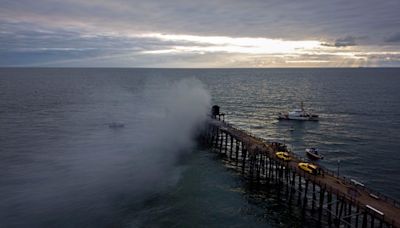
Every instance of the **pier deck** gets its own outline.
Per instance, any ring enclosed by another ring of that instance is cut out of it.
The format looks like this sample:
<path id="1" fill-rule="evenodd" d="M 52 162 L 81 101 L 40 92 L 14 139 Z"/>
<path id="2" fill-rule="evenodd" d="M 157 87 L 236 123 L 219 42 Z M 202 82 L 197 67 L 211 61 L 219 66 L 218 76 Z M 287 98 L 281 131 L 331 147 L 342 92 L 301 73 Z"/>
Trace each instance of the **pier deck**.
<path id="1" fill-rule="evenodd" d="M 253 181 L 266 182 L 274 181 L 282 186 L 282 190 L 289 201 L 294 197 L 298 195 L 298 204 L 304 211 L 304 217 L 308 213 L 317 221 L 318 226 L 334 226 L 338 227 L 342 225 L 346 227 L 399 227 L 400 223 L 400 204 L 396 201 L 365 187 L 363 184 L 337 175 L 332 171 L 322 168 L 322 175 L 312 175 L 298 168 L 298 162 L 304 162 L 304 159 L 291 153 L 292 161 L 283 161 L 275 156 L 276 151 L 283 150 L 277 147 L 277 143 L 269 142 L 263 139 L 256 137 L 225 122 L 214 119 L 209 121 L 209 128 L 205 140 L 221 153 L 227 155 L 235 163 L 238 168 Z M 308 190 L 310 184 L 312 185 L 312 189 Z M 312 205 L 311 212 L 308 210 Z M 320 211 L 315 215 L 317 210 Z"/>

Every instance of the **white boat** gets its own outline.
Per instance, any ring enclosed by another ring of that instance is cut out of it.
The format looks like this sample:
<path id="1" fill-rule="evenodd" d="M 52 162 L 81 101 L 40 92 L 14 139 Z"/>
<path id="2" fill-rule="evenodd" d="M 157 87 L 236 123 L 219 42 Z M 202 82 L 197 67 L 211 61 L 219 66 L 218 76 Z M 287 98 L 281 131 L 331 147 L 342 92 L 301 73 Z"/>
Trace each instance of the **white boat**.
<path id="1" fill-rule="evenodd" d="M 318 115 L 310 113 L 305 111 L 303 106 L 303 102 L 301 102 L 301 108 L 299 109 L 294 109 L 293 111 L 285 113 L 279 113 L 278 115 L 278 119 L 281 120 L 295 120 L 308 121 L 306 120 L 313 121 L 317 121 L 319 117 L 318 116 Z"/>
<path id="2" fill-rule="evenodd" d="M 305 148 L 306 155 L 312 160 L 316 160 L 323 159 L 323 155 L 322 155 L 318 153 L 318 149 L 316 148 L 307 148 L 306 150 Z"/>

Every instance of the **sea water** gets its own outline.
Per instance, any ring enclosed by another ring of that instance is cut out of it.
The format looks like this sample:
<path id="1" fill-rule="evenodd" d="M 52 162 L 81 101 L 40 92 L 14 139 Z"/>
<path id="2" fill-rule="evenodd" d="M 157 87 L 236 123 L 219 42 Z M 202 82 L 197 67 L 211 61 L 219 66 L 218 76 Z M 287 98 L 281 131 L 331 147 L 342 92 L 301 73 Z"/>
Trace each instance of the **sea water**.
<path id="1" fill-rule="evenodd" d="M 297 154 L 304 156 L 304 148 L 316 146 L 325 157 L 321 165 L 361 182 L 370 188 L 400 200 L 400 156 L 398 151 L 400 140 L 400 69 L 120 69 L 82 69 L 2 68 L 0 75 L 0 227 L 245 227 L 294 227 L 299 219 L 292 215 L 274 199 L 274 191 L 267 196 L 258 194 L 248 187 L 239 175 L 225 167 L 212 152 L 196 147 L 195 136 L 201 129 L 201 124 L 208 112 L 210 105 L 217 104 L 226 115 L 226 120 L 239 127 L 267 140 L 284 142 Z M 302 100 L 306 108 L 320 115 L 319 122 L 276 121 L 277 113 L 291 110 L 299 106 Z"/>

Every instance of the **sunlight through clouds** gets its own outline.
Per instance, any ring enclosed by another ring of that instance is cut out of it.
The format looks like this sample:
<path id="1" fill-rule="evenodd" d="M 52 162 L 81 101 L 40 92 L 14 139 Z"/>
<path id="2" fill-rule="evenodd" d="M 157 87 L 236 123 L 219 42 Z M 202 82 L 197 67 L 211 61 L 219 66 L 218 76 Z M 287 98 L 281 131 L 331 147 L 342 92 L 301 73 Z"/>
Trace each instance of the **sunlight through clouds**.
<path id="1" fill-rule="evenodd" d="M 186 52 L 219 52 L 232 53 L 255 54 L 284 54 L 293 53 L 299 51 L 312 50 L 318 48 L 322 48 L 321 42 L 313 40 L 301 41 L 287 41 L 279 39 L 257 38 L 241 37 L 237 38 L 221 36 L 204 36 L 182 35 L 173 35 L 152 33 L 154 34 L 143 34 L 138 37 L 151 38 L 156 38 L 162 41 L 172 41 L 191 42 L 195 44 L 203 44 L 203 46 L 174 46 L 169 49 L 146 51 L 142 53 L 150 53 L 154 54 L 163 53 Z"/>
<path id="2" fill-rule="evenodd" d="M 312 67 L 324 65 L 327 66 L 342 66 L 342 64 L 348 64 L 352 66 L 360 66 L 368 62 L 369 55 L 376 55 L 380 53 L 370 53 L 357 50 L 358 47 L 341 47 L 338 51 L 338 47 L 325 45 L 325 41 L 313 40 L 300 40 L 296 41 L 279 39 L 240 37 L 212 36 L 203 36 L 151 33 L 150 34 L 130 35 L 132 37 L 148 38 L 157 39 L 161 42 L 174 42 L 174 45 L 162 47 L 164 49 L 147 50 L 140 52 L 143 54 L 162 56 L 193 55 L 202 55 L 221 54 L 225 56 L 224 61 L 220 62 L 221 66 L 232 64 L 236 66 L 266 67 L 270 66 L 277 67 L 290 66 L 297 67 L 301 66 Z"/>

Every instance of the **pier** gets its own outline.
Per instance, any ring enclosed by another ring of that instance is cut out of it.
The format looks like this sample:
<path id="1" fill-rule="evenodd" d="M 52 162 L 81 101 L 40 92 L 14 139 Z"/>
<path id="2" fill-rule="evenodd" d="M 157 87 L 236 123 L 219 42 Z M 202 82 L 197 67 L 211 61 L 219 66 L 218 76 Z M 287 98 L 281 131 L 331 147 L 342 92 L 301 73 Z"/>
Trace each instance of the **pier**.
<path id="1" fill-rule="evenodd" d="M 305 159 L 290 152 L 283 143 L 275 142 L 269 142 L 237 128 L 226 122 L 221 117 L 218 110 L 217 114 L 208 121 L 208 125 L 202 137 L 203 143 L 227 160 L 232 167 L 243 175 L 247 181 L 266 188 L 272 187 L 277 189 L 278 199 L 282 199 L 291 207 L 297 207 L 301 212 L 301 221 L 310 221 L 317 227 L 400 227 L 400 203 L 368 188 L 358 181 L 339 176 L 335 172 L 321 167 L 320 175 L 314 175 L 298 168 L 298 162 L 305 162 Z M 292 159 L 288 161 L 281 160 L 274 154 L 279 151 L 287 151 Z"/>

